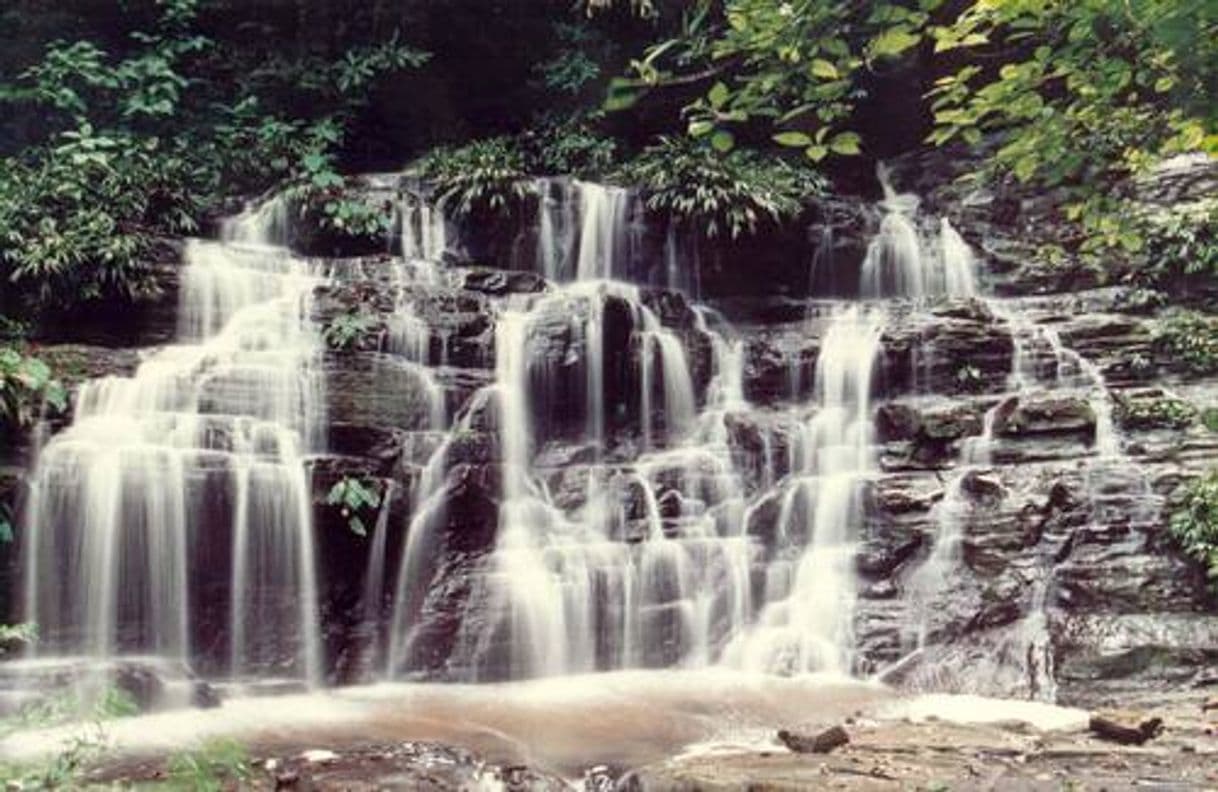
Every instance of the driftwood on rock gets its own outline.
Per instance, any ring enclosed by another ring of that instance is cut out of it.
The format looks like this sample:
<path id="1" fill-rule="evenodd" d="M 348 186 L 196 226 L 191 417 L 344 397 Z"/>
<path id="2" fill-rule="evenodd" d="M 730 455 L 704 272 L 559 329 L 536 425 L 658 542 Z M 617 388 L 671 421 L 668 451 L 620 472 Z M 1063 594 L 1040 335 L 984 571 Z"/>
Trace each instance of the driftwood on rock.
<path id="1" fill-rule="evenodd" d="M 796 753 L 827 753 L 849 742 L 849 735 L 839 724 L 814 735 L 803 735 L 784 730 L 778 732 L 778 738 L 787 748 Z"/>
<path id="2" fill-rule="evenodd" d="M 1162 733 L 1163 729 L 1162 719 L 1157 717 L 1147 718 L 1132 713 L 1107 713 L 1091 715 L 1089 725 L 1090 731 L 1101 739 L 1128 745 L 1140 745 Z"/>

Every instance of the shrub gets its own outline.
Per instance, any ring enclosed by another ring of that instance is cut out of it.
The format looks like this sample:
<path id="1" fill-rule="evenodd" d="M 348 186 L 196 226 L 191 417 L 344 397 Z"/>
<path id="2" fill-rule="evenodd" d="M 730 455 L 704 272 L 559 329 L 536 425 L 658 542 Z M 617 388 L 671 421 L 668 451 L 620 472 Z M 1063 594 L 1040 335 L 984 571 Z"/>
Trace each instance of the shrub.
<path id="1" fill-rule="evenodd" d="M 562 123 L 546 125 L 537 132 L 526 134 L 523 139 L 527 160 L 527 169 L 533 173 L 570 175 L 582 178 L 595 178 L 609 173 L 615 165 L 618 147 L 613 139 L 599 135 L 581 120 L 569 120 Z"/>
<path id="2" fill-rule="evenodd" d="M 1170 532 L 1185 554 L 1202 564 L 1210 580 L 1218 581 L 1218 471 L 1212 471 L 1204 476 L 1184 486 L 1169 522 Z"/>
<path id="3" fill-rule="evenodd" d="M 525 156 L 518 142 L 507 136 L 473 141 L 461 147 L 443 147 L 432 150 L 416 163 L 419 174 L 432 183 L 439 206 L 458 215 L 509 213 L 516 210 L 533 189 L 527 178 Z"/>
<path id="4" fill-rule="evenodd" d="M 727 234 L 734 238 L 755 232 L 764 218 L 775 222 L 795 217 L 803 210 L 808 199 L 824 191 L 824 179 L 806 166 L 794 166 L 777 157 L 739 148 L 724 155 L 707 145 L 688 139 L 663 138 L 615 173 L 615 180 L 638 187 L 646 193 L 648 208 L 697 226 L 708 239 Z"/>
<path id="5" fill-rule="evenodd" d="M 45 405 L 56 411 L 63 411 L 67 405 L 67 390 L 53 375 L 48 365 L 37 358 L 25 355 L 12 346 L 0 346 L 0 426 L 17 429 L 27 426 L 35 420 Z"/>
<path id="6" fill-rule="evenodd" d="M 1164 282 L 1180 276 L 1204 275 L 1218 275 L 1218 198 L 1188 203 L 1177 203 L 1166 209 L 1161 209 L 1140 215 L 1136 222 L 1137 230 L 1144 242 L 1145 271 L 1157 282 Z"/>
<path id="7" fill-rule="evenodd" d="M 1218 371 L 1218 328 L 1212 318 L 1193 311 L 1181 311 L 1170 316 L 1161 326 L 1155 335 L 1155 345 L 1170 359 L 1184 368 L 1196 374 L 1207 374 Z"/>
<path id="8" fill-rule="evenodd" d="M 1197 418 L 1197 408 L 1185 400 L 1169 396 L 1158 398 L 1128 399 L 1118 400 L 1117 417 L 1122 427 L 1129 429 L 1147 429 L 1162 428 L 1183 429 L 1193 424 Z"/>

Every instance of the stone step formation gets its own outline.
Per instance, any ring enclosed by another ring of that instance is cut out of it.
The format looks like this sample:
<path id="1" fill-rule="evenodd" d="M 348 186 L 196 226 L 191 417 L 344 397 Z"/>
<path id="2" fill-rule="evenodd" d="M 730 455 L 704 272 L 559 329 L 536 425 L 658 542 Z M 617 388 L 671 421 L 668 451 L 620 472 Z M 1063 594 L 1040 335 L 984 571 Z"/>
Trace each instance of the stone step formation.
<path id="1" fill-rule="evenodd" d="M 480 682 L 631 668 L 724 666 L 750 672 L 872 675 L 911 690 L 960 691 L 1075 702 L 1191 674 L 1218 645 L 1218 618 L 1203 614 L 1204 581 L 1165 547 L 1163 496 L 1183 470 L 1202 466 L 1217 444 L 1204 430 L 1122 425 L 1129 402 L 1163 397 L 1128 373 L 1130 350 L 1151 350 L 1152 322 L 1119 312 L 1114 290 L 1045 297 L 990 297 L 988 259 L 966 221 L 936 216 L 882 177 L 884 199 L 858 205 L 844 228 L 825 227 L 807 269 L 808 295 L 735 298 L 716 292 L 686 238 L 650 217 L 634 192 L 570 179 L 543 179 L 501 269 L 478 252 L 479 230 L 446 215 L 410 175 L 369 177 L 366 188 L 397 203 L 395 228 L 382 253 L 322 259 L 297 252 L 308 233 L 281 196 L 226 222 L 219 239 L 190 241 L 182 254 L 178 342 L 147 351 L 131 376 L 108 376 L 80 386 L 72 421 L 38 455 L 25 517 L 23 614 L 41 627 L 38 655 L 98 660 L 156 654 L 224 683 L 288 680 L 313 685 L 422 678 Z M 354 476 L 382 496 L 354 533 L 349 510 L 326 500 L 332 486 Z M 329 329 L 358 316 L 340 350 L 326 343 Z"/>

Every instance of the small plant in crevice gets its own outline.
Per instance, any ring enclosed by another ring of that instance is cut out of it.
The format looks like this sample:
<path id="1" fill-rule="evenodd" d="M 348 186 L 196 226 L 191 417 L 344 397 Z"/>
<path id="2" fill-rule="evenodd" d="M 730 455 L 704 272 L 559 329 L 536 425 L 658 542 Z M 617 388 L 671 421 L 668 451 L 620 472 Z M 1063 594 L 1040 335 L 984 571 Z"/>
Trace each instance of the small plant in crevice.
<path id="1" fill-rule="evenodd" d="M 230 739 L 217 738 L 205 742 L 198 750 L 178 753 L 170 757 L 167 767 L 169 782 L 179 788 L 211 792 L 234 788 L 243 788 L 253 774 L 248 752 L 240 743 Z"/>
<path id="2" fill-rule="evenodd" d="M 382 499 L 379 484 L 369 477 L 346 475 L 331 487 L 326 497 L 326 503 L 339 509 L 342 517 L 346 519 L 351 532 L 361 537 L 366 537 L 368 532 L 364 517 L 375 517 L 375 512 L 381 507 Z"/>
<path id="3" fill-rule="evenodd" d="M 1156 398 L 1118 398 L 1116 417 L 1123 428 L 1136 430 L 1161 428 L 1182 429 L 1192 425 L 1197 419 L 1197 408 L 1190 403 L 1172 396 L 1163 396 Z"/>
<path id="4" fill-rule="evenodd" d="M 1218 470 L 1212 470 L 1208 474 L 1185 485 L 1178 493 L 1169 524 L 1170 533 L 1185 554 L 1201 564 L 1213 586 L 1218 587 Z"/>
<path id="5" fill-rule="evenodd" d="M 330 320 L 325 326 L 322 333 L 324 342 L 329 349 L 336 351 L 345 351 L 357 348 L 361 339 L 376 327 L 378 321 L 370 314 L 360 311 L 337 316 Z"/>
<path id="6" fill-rule="evenodd" d="M 1152 288 L 1136 287 L 1122 290 L 1118 295 L 1114 303 L 1114 308 L 1124 312 L 1140 314 L 1150 314 L 1167 305 L 1167 295 L 1160 291 Z"/>
<path id="7" fill-rule="evenodd" d="M 1173 314 L 1164 321 L 1155 334 L 1155 345 L 1169 360 L 1195 374 L 1209 374 L 1218 371 L 1218 323 L 1214 318 L 1192 311 L 1181 311 Z"/>
<path id="8" fill-rule="evenodd" d="M 1214 407 L 1209 407 L 1202 410 L 1200 414 L 1200 421 L 1205 428 L 1212 432 L 1218 432 L 1218 408 Z"/>

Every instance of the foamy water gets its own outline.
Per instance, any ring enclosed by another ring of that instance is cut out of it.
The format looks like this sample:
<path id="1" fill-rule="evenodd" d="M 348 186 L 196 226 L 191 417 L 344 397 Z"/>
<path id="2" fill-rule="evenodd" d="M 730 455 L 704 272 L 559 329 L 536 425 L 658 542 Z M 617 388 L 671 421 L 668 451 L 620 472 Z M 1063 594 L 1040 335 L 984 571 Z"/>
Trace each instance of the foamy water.
<path id="1" fill-rule="evenodd" d="M 885 686 L 842 677 L 813 675 L 785 678 L 712 669 L 703 671 L 628 671 L 485 685 L 388 684 L 270 697 L 237 697 L 212 710 L 181 710 L 110 721 L 103 725 L 110 756 L 160 754 L 191 748 L 211 737 L 230 737 L 249 745 L 254 753 L 325 748 L 340 752 L 348 745 L 425 739 L 461 746 L 497 762 L 520 762 L 573 776 L 594 763 L 636 766 L 676 756 L 784 750 L 774 738 L 778 728 L 813 729 L 862 713 L 866 718 L 923 720 L 931 716 L 947 722 L 978 723 L 1019 720 L 1039 729 L 1069 729 L 1086 725 L 1086 712 L 1034 702 L 991 699 L 974 696 L 934 695 L 902 698 Z M 85 724 L 17 733 L 0 741 L 0 758 L 27 761 L 52 754 L 85 729 Z"/>

